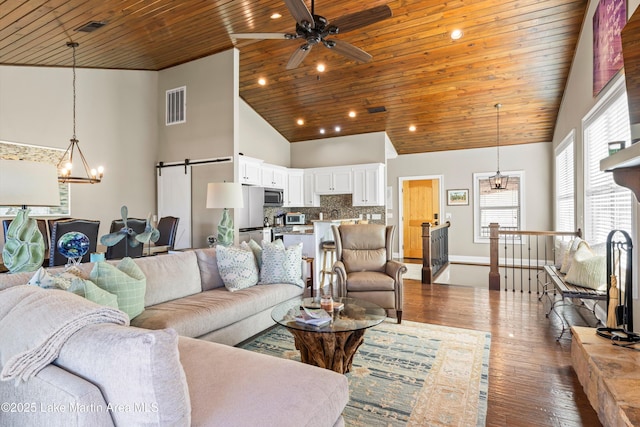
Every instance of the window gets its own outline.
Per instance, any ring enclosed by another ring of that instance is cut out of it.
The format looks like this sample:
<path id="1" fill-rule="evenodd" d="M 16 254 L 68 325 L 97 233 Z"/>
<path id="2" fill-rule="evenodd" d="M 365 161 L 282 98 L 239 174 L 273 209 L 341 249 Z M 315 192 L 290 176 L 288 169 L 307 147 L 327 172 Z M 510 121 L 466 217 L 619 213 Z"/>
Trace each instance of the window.
<path id="1" fill-rule="evenodd" d="M 570 232 L 575 231 L 575 205 L 574 150 L 574 132 L 573 129 L 557 148 L 555 159 L 555 181 L 556 185 L 555 200 L 556 209 L 555 230 Z"/>
<path id="2" fill-rule="evenodd" d="M 524 177 L 523 171 L 515 172 L 504 172 L 509 177 L 507 189 L 496 191 L 490 187 L 489 177 L 496 173 L 474 173 L 474 243 L 489 243 L 489 224 L 493 222 L 498 223 L 501 229 L 521 230 L 524 226 L 522 193 Z"/>
<path id="3" fill-rule="evenodd" d="M 626 92 L 624 86 L 624 79 L 619 79 L 609 95 L 583 120 L 585 155 L 585 223 L 584 238 L 593 244 L 605 242 L 610 230 L 619 229 L 632 233 L 632 213 L 633 201 L 631 191 L 614 183 L 612 173 L 600 171 L 600 160 L 608 156 L 608 142 L 621 140 L 630 141 L 629 113 Z"/>

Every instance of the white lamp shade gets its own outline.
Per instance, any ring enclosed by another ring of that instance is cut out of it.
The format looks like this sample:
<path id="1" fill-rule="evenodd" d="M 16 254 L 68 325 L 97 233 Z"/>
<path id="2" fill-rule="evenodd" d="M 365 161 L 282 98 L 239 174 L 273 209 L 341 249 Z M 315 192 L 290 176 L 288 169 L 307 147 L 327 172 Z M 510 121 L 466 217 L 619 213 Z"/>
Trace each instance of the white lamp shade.
<path id="1" fill-rule="evenodd" d="M 20 160 L 0 160 L 0 206 L 60 206 L 59 190 L 56 167 L 52 164 L 48 163 Z"/>
<path id="2" fill-rule="evenodd" d="M 222 182 L 216 182 L 214 183 L 208 183 L 207 190 L 206 208 L 244 208 L 243 201 L 242 187 L 240 183 Z"/>

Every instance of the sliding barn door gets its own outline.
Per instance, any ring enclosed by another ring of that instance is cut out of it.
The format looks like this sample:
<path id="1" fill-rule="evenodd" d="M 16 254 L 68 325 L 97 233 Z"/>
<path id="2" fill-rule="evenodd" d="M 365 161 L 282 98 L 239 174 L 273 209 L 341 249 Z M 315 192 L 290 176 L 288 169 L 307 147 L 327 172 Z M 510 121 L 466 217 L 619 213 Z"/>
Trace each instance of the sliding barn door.
<path id="1" fill-rule="evenodd" d="M 158 220 L 164 216 L 174 216 L 179 218 L 179 222 L 174 249 L 192 248 L 191 239 L 191 165 L 186 167 L 182 166 L 166 167 L 157 170 L 157 180 Z"/>

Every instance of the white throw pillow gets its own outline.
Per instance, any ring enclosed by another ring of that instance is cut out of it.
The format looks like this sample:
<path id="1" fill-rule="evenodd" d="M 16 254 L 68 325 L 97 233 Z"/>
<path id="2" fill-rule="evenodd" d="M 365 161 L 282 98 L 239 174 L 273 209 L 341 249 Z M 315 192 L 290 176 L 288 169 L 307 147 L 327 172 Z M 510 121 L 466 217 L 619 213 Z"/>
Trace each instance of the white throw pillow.
<path id="1" fill-rule="evenodd" d="M 260 284 L 273 284 L 284 283 L 293 284 L 298 286 L 304 288 L 304 282 L 302 278 L 302 243 L 290 246 L 285 249 L 282 244 L 270 242 L 263 242 L 264 245 L 262 253 L 262 268 L 260 272 Z"/>
<path id="2" fill-rule="evenodd" d="M 578 237 L 574 238 L 571 243 L 571 244 L 565 254 L 560 270 L 561 273 L 566 274 L 568 271 L 573 261 L 574 255 L 575 253 L 581 245 L 589 245 L 585 241 Z"/>
<path id="3" fill-rule="evenodd" d="M 586 244 L 582 244 L 575 253 L 570 267 L 564 279 L 567 283 L 598 290 L 606 291 L 606 257 L 601 255 L 596 255 Z"/>
<path id="4" fill-rule="evenodd" d="M 259 276 L 258 266 L 253 251 L 233 246 L 227 247 L 219 245 L 216 248 L 218 270 L 226 288 L 232 292 L 239 290 L 248 288 L 257 284 Z"/>
<path id="5" fill-rule="evenodd" d="M 570 246 L 571 241 L 563 240 L 560 238 L 556 238 L 554 245 L 555 256 L 554 263 L 557 269 L 560 270 L 564 259 L 567 252 Z"/>

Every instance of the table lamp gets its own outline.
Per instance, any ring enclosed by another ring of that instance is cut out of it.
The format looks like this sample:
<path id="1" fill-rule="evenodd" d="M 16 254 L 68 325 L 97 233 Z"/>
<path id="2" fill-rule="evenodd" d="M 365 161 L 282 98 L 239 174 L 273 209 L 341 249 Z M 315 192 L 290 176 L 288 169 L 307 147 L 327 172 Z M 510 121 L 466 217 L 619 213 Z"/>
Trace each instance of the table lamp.
<path id="1" fill-rule="evenodd" d="M 28 206 L 60 206 L 60 201 L 56 167 L 53 164 L 22 160 L 0 160 L 0 206 L 21 206 L 7 230 L 2 256 L 5 267 L 12 273 L 17 272 L 34 271 L 41 267 L 44 260 L 45 252 L 44 237 L 38 228 L 36 220 L 28 216 L 29 212 Z"/>
<path id="2" fill-rule="evenodd" d="M 218 228 L 217 238 L 219 244 L 226 246 L 232 245 L 234 241 L 234 227 L 233 220 L 228 211 L 229 208 L 244 208 L 242 188 L 241 183 L 219 182 L 208 183 L 207 190 L 206 208 L 220 208 L 224 209 Z"/>

